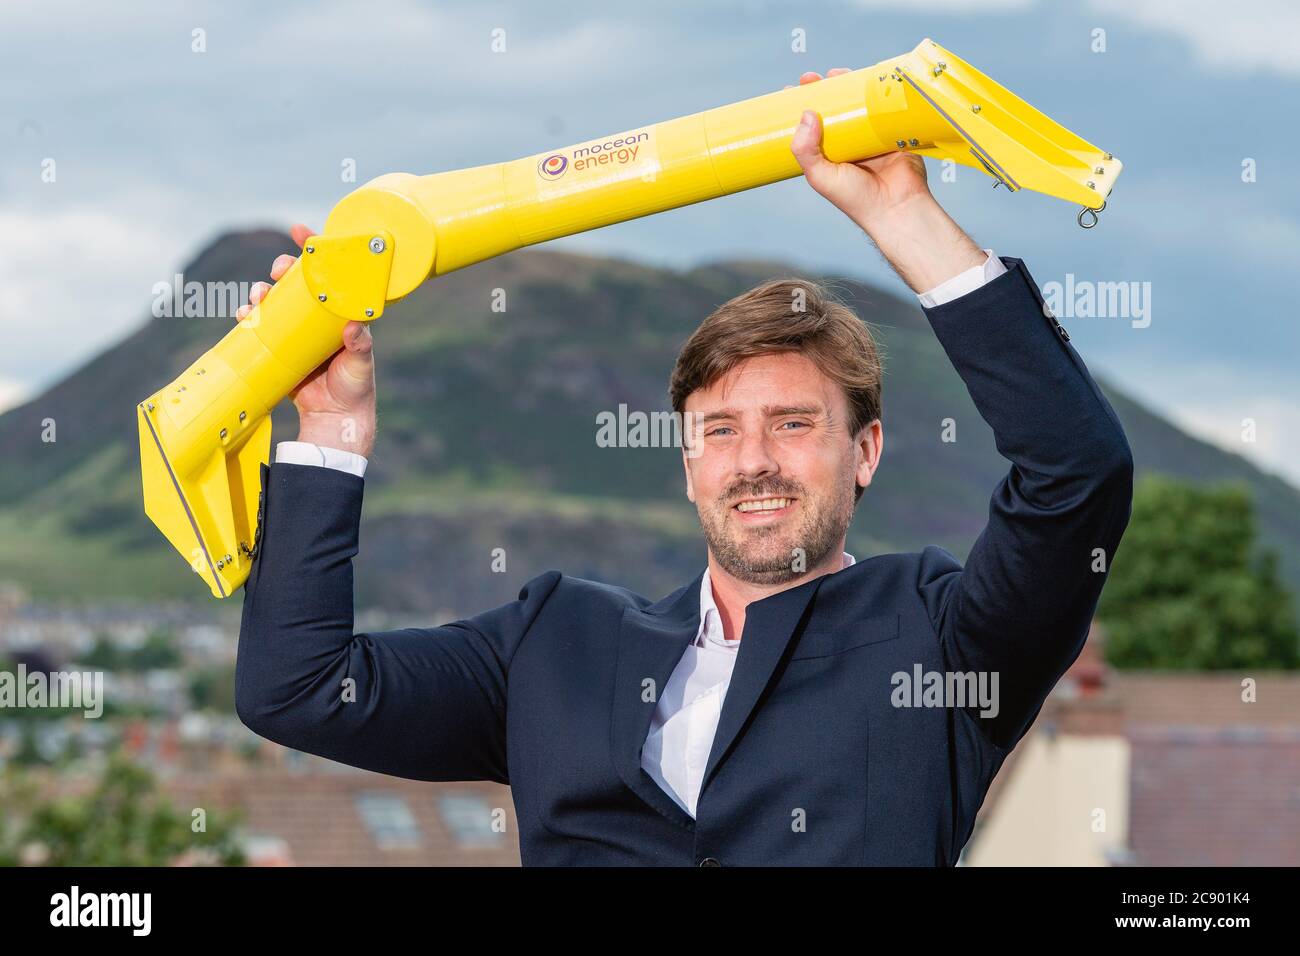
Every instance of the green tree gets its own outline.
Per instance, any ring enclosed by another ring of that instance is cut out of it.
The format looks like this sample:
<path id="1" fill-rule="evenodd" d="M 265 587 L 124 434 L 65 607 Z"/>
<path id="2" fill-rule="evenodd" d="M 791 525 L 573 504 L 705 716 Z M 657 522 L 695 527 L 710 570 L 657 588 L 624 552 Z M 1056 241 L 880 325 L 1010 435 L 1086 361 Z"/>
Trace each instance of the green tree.
<path id="1" fill-rule="evenodd" d="M 16 815 L 16 810 L 32 801 L 35 787 L 25 774 L 11 764 L 0 769 L 0 866 L 8 867 L 19 865 L 18 849 L 20 845 L 21 822 Z"/>
<path id="2" fill-rule="evenodd" d="M 190 704 L 194 710 L 214 710 L 222 714 L 235 714 L 235 667 L 232 662 L 199 670 L 190 680 Z"/>
<path id="3" fill-rule="evenodd" d="M 244 859 L 235 838 L 232 820 L 209 811 L 204 832 L 193 832 L 190 819 L 159 796 L 150 772 L 117 755 L 107 765 L 93 792 L 85 796 L 68 796 L 41 803 L 30 803 L 32 791 L 11 769 L 0 785 L 0 806 L 6 807 L 11 819 L 0 818 L 0 861 L 14 861 L 24 847 L 38 846 L 45 866 L 168 866 L 189 851 L 203 851 L 222 865 L 241 865 Z"/>
<path id="4" fill-rule="evenodd" d="M 31 766 L 43 764 L 47 762 L 40 749 L 38 742 L 36 729 L 28 722 L 21 729 L 19 739 L 19 744 L 13 757 L 13 762 L 19 766 Z"/>
<path id="5" fill-rule="evenodd" d="M 108 635 L 100 633 L 96 637 L 91 649 L 78 662 L 90 668 L 111 672 L 121 669 L 124 662 L 124 656 L 121 650 Z"/>
<path id="6" fill-rule="evenodd" d="M 1260 549 L 1249 489 L 1235 484 L 1200 486 L 1161 476 L 1148 476 L 1138 482 L 1134 495 L 1132 515 L 1101 598 L 1098 615 L 1107 632 L 1107 657 L 1115 667 L 1133 669 L 1216 670 L 1244 667 L 1290 669 L 1300 666 L 1300 640 L 1291 596 L 1279 579 L 1274 553 Z"/>
<path id="7" fill-rule="evenodd" d="M 191 678 L 189 686 L 192 706 L 193 710 L 207 710 L 231 714 L 235 714 L 235 666 L 231 664 L 211 667 L 200 670 Z"/>
<path id="8" fill-rule="evenodd" d="M 182 656 L 176 648 L 173 635 L 164 631 L 155 631 L 148 636 L 141 646 L 132 653 L 126 665 L 128 669 L 141 672 L 150 670 L 177 668 L 182 662 Z"/>

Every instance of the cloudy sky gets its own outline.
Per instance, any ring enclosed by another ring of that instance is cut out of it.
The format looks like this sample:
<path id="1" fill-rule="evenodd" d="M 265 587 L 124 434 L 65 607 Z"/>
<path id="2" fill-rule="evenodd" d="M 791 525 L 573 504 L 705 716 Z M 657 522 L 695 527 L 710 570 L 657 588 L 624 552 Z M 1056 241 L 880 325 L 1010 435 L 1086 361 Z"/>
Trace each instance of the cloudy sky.
<path id="1" fill-rule="evenodd" d="M 1099 229 L 1080 231 L 1071 206 L 1026 192 L 1010 196 L 963 167 L 953 183 L 930 173 L 938 197 L 982 244 L 1026 259 L 1038 282 L 1118 281 L 1150 283 L 1149 325 L 1121 318 L 1065 318 L 1074 342 L 1091 366 L 1190 430 L 1300 484 L 1300 326 L 1282 283 L 1300 265 L 1300 125 L 1300 4 L 1261 0 L 855 0 L 796 3 L 656 0 L 645 4 L 440 2 L 122 3 L 5 0 L 0 13 L 0 324 L 11 347 L 0 354 L 0 408 L 12 405 L 65 375 L 145 320 L 152 293 L 221 230 L 318 222 L 344 192 L 340 164 L 354 158 L 359 182 L 388 171 L 433 172 L 505 160 L 751 97 L 794 81 L 803 70 L 867 66 L 933 38 L 1126 163 Z M 895 283 L 851 223 L 796 180 L 558 242 L 558 246 L 682 266 L 739 254 L 783 258 L 807 267 Z M 806 31 L 807 53 L 790 50 L 795 29 Z M 1256 442 L 1242 442 L 1242 420 L 1256 421 Z M 491 52 L 493 30 L 505 30 L 506 52 Z M 1255 170 L 1255 182 L 1243 182 L 1243 162 Z"/>

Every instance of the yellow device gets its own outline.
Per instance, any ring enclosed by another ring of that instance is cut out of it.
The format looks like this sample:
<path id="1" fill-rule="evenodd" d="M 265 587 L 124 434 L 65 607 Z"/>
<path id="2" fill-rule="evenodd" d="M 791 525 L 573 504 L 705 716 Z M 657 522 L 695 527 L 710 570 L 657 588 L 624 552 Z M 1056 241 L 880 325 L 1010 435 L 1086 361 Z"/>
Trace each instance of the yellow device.
<path id="1" fill-rule="evenodd" d="M 832 161 L 858 161 L 900 150 L 981 169 L 1012 192 L 1025 188 L 1083 205 L 1079 223 L 1093 226 L 1122 168 L 1118 160 L 1063 127 L 928 38 L 911 52 L 853 72 L 711 110 L 508 162 L 431 175 L 391 174 L 379 177 L 344 197 L 294 265 L 250 314 L 171 383 L 138 404 L 145 512 L 218 597 L 230 596 L 247 578 L 260 537 L 260 466 L 270 458 L 271 409 L 340 346 L 348 320 L 370 321 L 426 280 L 515 249 L 794 177 L 801 171 L 788 146 L 804 109 L 816 111 L 823 119 L 825 156 Z"/>

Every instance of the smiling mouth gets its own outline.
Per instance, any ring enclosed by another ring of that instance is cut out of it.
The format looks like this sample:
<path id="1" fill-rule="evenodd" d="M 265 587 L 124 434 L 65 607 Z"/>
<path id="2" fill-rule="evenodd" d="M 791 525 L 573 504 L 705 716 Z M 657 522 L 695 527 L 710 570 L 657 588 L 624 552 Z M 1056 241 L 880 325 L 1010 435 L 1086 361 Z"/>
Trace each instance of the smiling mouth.
<path id="1" fill-rule="evenodd" d="M 749 499 L 738 502 L 732 509 L 746 515 L 772 514 L 784 511 L 793 505 L 798 499 L 787 497 L 768 497 L 770 498 Z"/>

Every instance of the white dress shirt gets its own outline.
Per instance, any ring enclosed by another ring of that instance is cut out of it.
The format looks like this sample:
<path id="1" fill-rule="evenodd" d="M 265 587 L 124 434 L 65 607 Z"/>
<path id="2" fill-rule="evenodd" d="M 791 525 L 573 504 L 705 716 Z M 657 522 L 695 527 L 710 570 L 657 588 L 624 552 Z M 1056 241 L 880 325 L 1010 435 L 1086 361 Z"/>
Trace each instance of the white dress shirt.
<path id="1" fill-rule="evenodd" d="M 700 589 L 700 624 L 695 638 L 676 666 L 658 699 L 641 757 L 641 766 L 678 805 L 694 819 L 707 763 L 742 639 L 726 640 L 712 590 L 710 574 L 706 567 Z M 855 564 L 855 558 L 846 551 L 843 555 L 843 568 Z"/>
<path id="2" fill-rule="evenodd" d="M 685 652 L 659 696 L 641 757 L 641 766 L 682 809 L 694 818 L 704 774 L 741 640 L 726 641 L 706 567 L 700 590 L 700 625 L 695 639 Z M 276 462 L 327 467 L 364 477 L 368 459 L 354 453 L 303 442 L 289 441 L 277 443 Z M 933 308 L 971 292 L 1007 271 L 1001 260 L 986 248 L 987 262 L 958 274 L 918 297 L 922 307 Z M 853 555 L 844 553 L 844 568 L 856 563 Z"/>
<path id="3" fill-rule="evenodd" d="M 282 463 L 321 466 L 337 469 L 363 478 L 368 462 L 366 458 L 356 453 L 300 441 L 281 441 L 276 446 L 276 461 Z"/>
<path id="4" fill-rule="evenodd" d="M 983 249 L 988 258 L 983 265 L 972 267 L 949 279 L 927 292 L 919 294 L 918 298 L 922 307 L 931 308 L 946 303 L 975 290 L 1006 272 L 1007 270 L 1001 259 L 996 256 L 991 249 Z"/>

